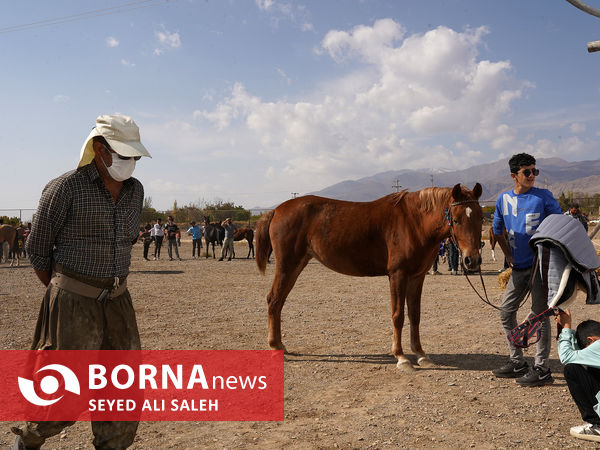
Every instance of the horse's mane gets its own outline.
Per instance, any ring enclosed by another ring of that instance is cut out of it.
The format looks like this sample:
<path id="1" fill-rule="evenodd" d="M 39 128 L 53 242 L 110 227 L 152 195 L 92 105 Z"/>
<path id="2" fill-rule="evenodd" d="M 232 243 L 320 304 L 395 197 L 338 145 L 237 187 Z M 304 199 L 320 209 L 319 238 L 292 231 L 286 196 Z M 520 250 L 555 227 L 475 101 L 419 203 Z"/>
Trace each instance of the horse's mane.
<path id="1" fill-rule="evenodd" d="M 391 194 L 390 195 L 394 204 L 397 205 L 404 201 L 407 194 L 412 194 L 418 197 L 418 207 L 425 212 L 430 212 L 444 207 L 448 205 L 451 193 L 451 188 L 430 187 L 411 193 L 406 190 Z"/>

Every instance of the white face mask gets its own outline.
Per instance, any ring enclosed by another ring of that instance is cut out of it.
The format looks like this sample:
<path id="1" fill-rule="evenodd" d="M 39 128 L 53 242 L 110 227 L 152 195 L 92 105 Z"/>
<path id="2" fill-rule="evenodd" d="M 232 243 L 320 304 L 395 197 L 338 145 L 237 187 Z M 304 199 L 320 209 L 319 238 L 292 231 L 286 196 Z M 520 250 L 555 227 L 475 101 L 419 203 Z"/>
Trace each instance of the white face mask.
<path id="1" fill-rule="evenodd" d="M 105 166 L 110 176 L 116 181 L 122 181 L 126 180 L 130 178 L 134 170 L 136 165 L 136 161 L 132 158 L 126 160 L 119 158 L 118 154 L 112 152 L 112 165 L 109 167 Z"/>

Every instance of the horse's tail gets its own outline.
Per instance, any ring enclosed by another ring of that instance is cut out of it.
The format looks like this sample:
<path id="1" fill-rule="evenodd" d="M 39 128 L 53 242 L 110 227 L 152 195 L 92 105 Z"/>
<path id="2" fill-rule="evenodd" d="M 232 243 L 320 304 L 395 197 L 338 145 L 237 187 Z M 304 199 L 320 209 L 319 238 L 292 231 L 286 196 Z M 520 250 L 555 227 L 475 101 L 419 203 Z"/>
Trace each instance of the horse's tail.
<path id="1" fill-rule="evenodd" d="M 265 273 L 266 267 L 271 251 L 271 243 L 269 231 L 270 225 L 275 211 L 273 210 L 262 216 L 257 224 L 255 233 L 256 241 L 256 262 L 259 271 L 263 276 Z"/>

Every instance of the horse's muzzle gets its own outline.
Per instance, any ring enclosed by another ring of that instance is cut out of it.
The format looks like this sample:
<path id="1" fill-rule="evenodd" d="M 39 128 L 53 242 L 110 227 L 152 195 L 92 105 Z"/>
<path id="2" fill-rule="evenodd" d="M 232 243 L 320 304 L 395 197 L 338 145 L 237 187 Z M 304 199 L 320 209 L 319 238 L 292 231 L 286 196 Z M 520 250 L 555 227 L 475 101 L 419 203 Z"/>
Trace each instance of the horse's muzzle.
<path id="1" fill-rule="evenodd" d="M 479 269 L 482 261 L 482 259 L 480 255 L 475 255 L 477 256 L 465 256 L 464 261 L 465 267 L 469 270 L 475 271 Z"/>

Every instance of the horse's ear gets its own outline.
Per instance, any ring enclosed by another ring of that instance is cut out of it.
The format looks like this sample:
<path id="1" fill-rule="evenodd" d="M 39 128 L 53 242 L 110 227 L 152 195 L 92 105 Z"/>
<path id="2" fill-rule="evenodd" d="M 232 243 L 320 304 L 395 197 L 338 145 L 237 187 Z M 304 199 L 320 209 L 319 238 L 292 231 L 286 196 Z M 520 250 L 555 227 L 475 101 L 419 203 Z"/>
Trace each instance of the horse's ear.
<path id="1" fill-rule="evenodd" d="M 462 191 L 460 183 L 454 186 L 452 190 L 452 198 L 455 200 L 459 200 L 462 194 Z"/>
<path id="2" fill-rule="evenodd" d="M 476 200 L 477 198 L 478 200 L 482 193 L 482 188 L 481 184 L 477 182 L 474 187 L 473 189 L 473 193 L 474 193 Z"/>

